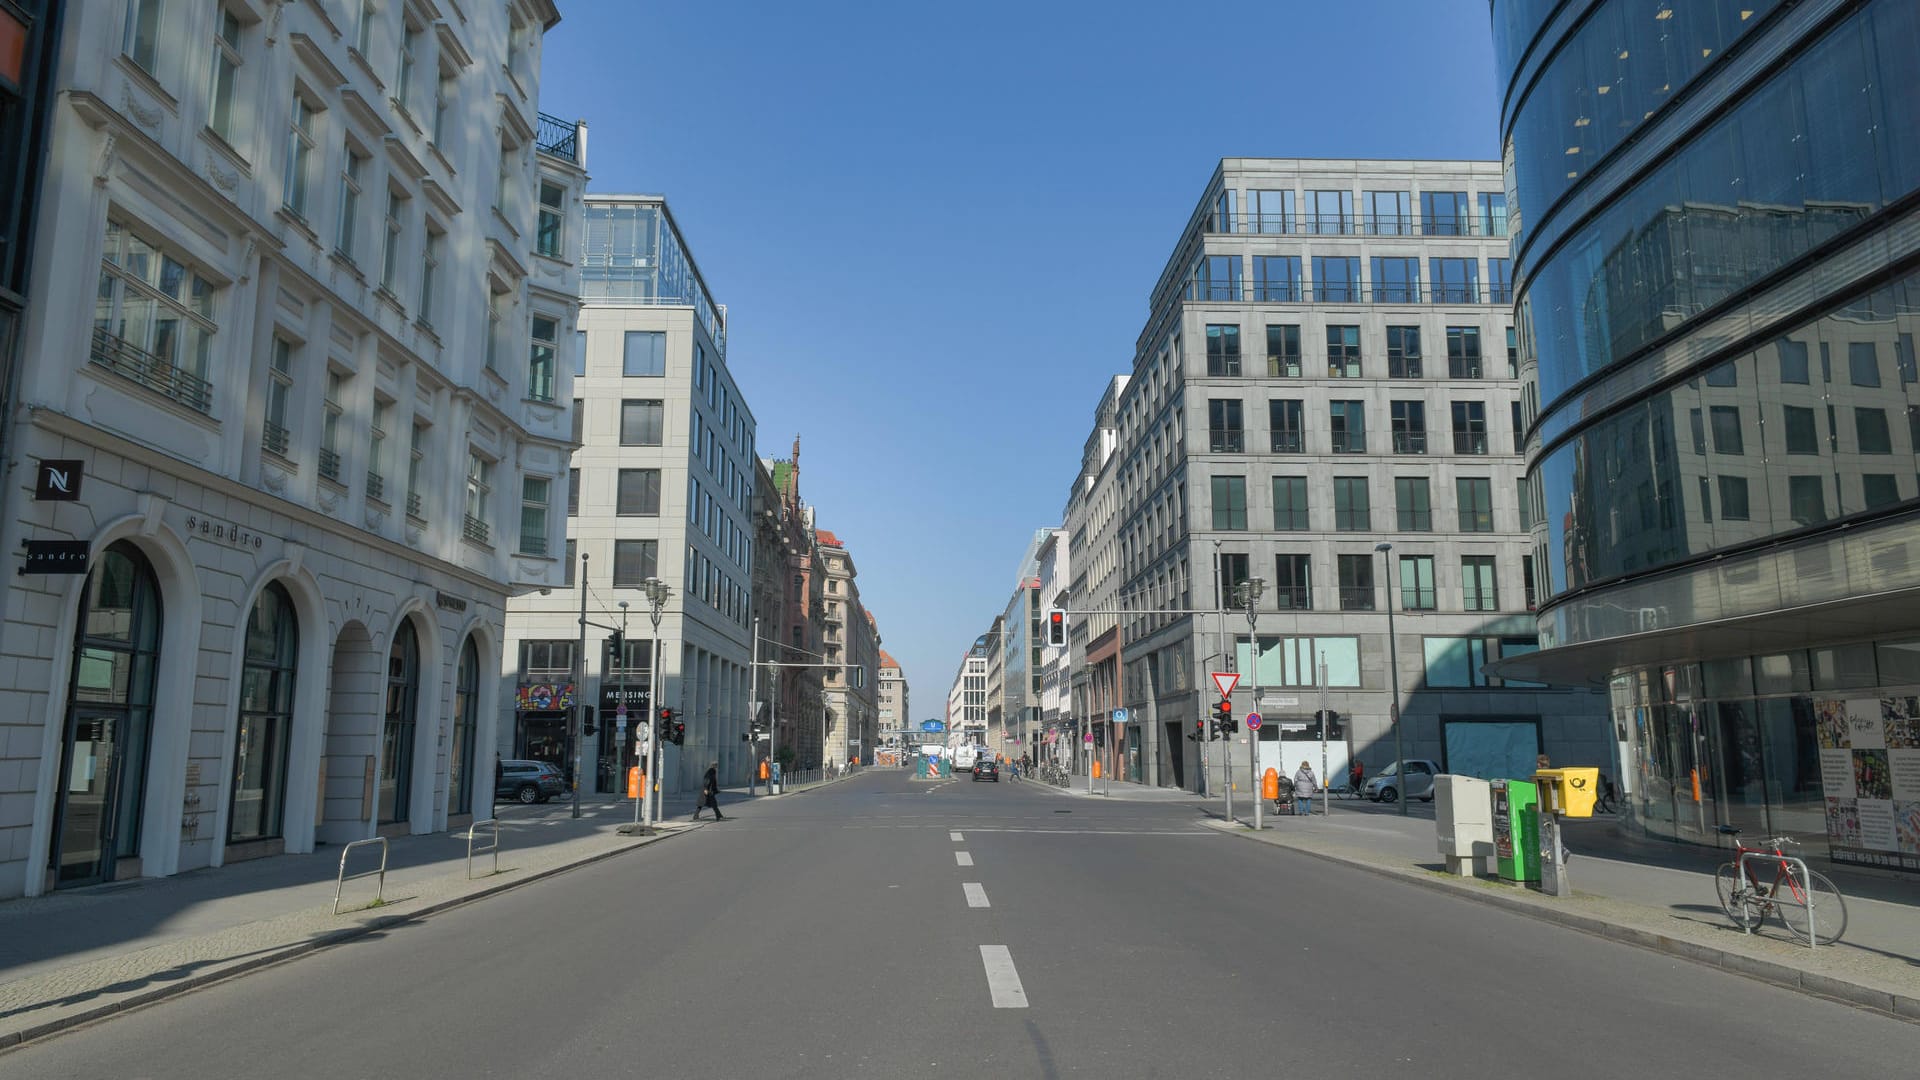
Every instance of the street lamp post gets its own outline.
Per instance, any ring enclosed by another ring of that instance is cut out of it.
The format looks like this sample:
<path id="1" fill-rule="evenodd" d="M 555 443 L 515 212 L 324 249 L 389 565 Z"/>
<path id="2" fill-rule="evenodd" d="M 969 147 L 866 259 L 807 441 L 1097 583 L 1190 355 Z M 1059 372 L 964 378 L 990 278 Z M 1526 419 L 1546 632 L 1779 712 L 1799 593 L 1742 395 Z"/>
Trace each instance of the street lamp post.
<path id="1" fill-rule="evenodd" d="M 1258 712 L 1258 654 L 1256 601 L 1263 592 L 1266 584 L 1264 578 L 1252 577 L 1242 585 L 1246 615 L 1249 626 L 1250 651 L 1248 672 L 1252 712 Z M 1249 795 L 1253 809 L 1253 828 L 1257 831 L 1263 828 L 1261 797 L 1257 775 L 1257 732 L 1249 728 L 1249 766 L 1250 788 Z"/>
<path id="2" fill-rule="evenodd" d="M 1405 762 L 1400 718 L 1399 695 L 1399 671 L 1397 661 L 1397 644 L 1394 629 L 1392 578 L 1393 561 L 1391 544 L 1386 542 L 1377 543 L 1375 550 L 1385 555 L 1386 578 L 1383 584 L 1386 603 L 1390 660 L 1389 668 L 1390 724 L 1393 730 L 1396 759 L 1395 773 L 1400 792 L 1398 811 L 1403 817 L 1408 814 L 1406 793 Z"/>
<path id="3" fill-rule="evenodd" d="M 627 653 L 626 635 L 628 620 L 629 601 L 622 600 L 617 603 L 621 615 L 620 648 L 614 661 L 618 666 L 616 670 L 616 739 L 614 743 L 616 765 L 619 760 L 624 746 L 627 721 L 631 711 L 627 709 L 626 689 Z M 639 798 L 635 799 L 635 823 L 640 823 Z M 617 788 L 620 779 L 617 775 L 613 781 Z M 603 727 L 606 723 L 604 716 L 601 721 Z"/>
<path id="4" fill-rule="evenodd" d="M 657 718 L 659 698 L 660 636 L 659 629 L 664 607 L 671 595 L 670 586 L 656 577 L 647 579 L 642 586 L 650 608 L 649 615 L 653 631 L 652 654 L 649 677 L 647 764 L 643 771 L 643 789 L 640 797 L 646 808 L 646 823 L 650 825 L 661 820 L 658 776 L 661 757 L 661 735 Z"/>

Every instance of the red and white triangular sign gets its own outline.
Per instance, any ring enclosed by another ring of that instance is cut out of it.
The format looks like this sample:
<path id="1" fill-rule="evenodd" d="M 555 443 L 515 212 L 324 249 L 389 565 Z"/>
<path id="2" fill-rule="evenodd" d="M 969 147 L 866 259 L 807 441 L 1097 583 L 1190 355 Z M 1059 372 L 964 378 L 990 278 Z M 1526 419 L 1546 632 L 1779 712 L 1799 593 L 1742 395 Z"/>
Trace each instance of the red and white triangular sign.
<path id="1" fill-rule="evenodd" d="M 1222 697 L 1229 697 L 1240 679 L 1239 673 L 1222 673 L 1216 672 L 1209 674 L 1218 687 Z"/>

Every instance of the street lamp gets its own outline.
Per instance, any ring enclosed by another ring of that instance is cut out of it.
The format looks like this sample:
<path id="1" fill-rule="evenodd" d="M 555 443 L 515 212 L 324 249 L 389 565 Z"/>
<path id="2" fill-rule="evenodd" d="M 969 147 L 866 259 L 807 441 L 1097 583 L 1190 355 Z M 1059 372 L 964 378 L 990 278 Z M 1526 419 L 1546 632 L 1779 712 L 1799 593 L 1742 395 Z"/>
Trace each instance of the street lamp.
<path id="1" fill-rule="evenodd" d="M 1386 571 L 1384 583 L 1388 626 L 1388 640 L 1390 657 L 1389 678 L 1390 706 L 1390 722 L 1394 736 L 1396 759 L 1395 773 L 1399 787 L 1398 811 L 1403 817 L 1408 814 L 1404 756 L 1399 707 L 1399 672 L 1397 662 L 1397 644 L 1394 631 L 1392 579 L 1392 545 L 1386 541 L 1377 544 L 1375 550 L 1383 554 Z"/>
<path id="2" fill-rule="evenodd" d="M 1263 592 L 1266 585 L 1265 578 L 1251 576 L 1240 587 L 1249 628 L 1250 649 L 1248 677 L 1253 711 L 1258 711 L 1258 646 L 1256 624 L 1256 602 Z M 1253 806 L 1253 828 L 1257 831 L 1261 829 L 1262 811 L 1261 796 L 1257 775 L 1257 732 L 1249 729 L 1249 774 L 1250 782 L 1249 797 Z M 1230 805 L 1231 791 L 1230 773 L 1231 739 L 1229 738 L 1227 751 L 1229 762 L 1229 821 L 1231 821 Z"/>
<path id="3" fill-rule="evenodd" d="M 643 770 L 645 786 L 640 794 L 646 808 L 646 823 L 650 825 L 662 819 L 659 803 L 659 773 L 662 741 L 657 720 L 659 698 L 660 638 L 659 631 L 663 610 L 671 595 L 670 587 L 658 578 L 647 578 L 641 587 L 650 607 L 650 619 L 653 631 L 652 654 L 649 676 L 649 695 L 647 717 L 649 759 L 647 768 Z"/>

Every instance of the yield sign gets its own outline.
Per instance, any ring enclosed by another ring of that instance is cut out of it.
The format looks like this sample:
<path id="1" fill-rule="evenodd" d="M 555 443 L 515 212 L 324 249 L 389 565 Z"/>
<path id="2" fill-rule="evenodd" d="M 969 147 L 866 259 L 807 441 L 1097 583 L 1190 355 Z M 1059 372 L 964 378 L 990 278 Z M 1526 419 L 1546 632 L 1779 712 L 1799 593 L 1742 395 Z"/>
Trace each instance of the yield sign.
<path id="1" fill-rule="evenodd" d="M 1224 673 L 1216 672 L 1209 674 L 1218 688 L 1222 697 L 1229 697 L 1240 679 L 1239 673 Z"/>

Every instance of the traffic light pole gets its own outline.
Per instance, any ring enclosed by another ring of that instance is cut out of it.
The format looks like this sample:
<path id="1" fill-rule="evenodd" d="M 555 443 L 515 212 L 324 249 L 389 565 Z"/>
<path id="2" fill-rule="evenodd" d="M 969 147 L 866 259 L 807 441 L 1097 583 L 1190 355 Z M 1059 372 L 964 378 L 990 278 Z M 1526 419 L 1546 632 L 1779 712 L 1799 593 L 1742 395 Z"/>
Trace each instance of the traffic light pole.
<path id="1" fill-rule="evenodd" d="M 1323 799 L 1323 816 L 1330 815 L 1330 795 L 1331 777 L 1329 771 L 1328 748 L 1329 730 L 1333 722 L 1328 703 L 1327 677 L 1328 669 L 1323 650 L 1319 658 L 1319 686 L 1322 763 L 1321 788 Z"/>
<path id="2" fill-rule="evenodd" d="M 1259 707 L 1258 646 L 1255 603 L 1258 593 L 1249 586 L 1247 593 L 1247 617 L 1249 625 L 1250 660 L 1248 672 L 1252 712 L 1258 712 Z M 1257 746 L 1259 735 L 1257 730 L 1249 729 L 1249 795 L 1253 808 L 1253 828 L 1256 832 L 1262 829 L 1262 794 L 1257 773 Z"/>
<path id="3" fill-rule="evenodd" d="M 583 711 L 587 625 L 588 566 L 590 555 L 582 551 L 579 575 L 580 609 L 578 632 L 578 646 L 575 659 L 574 704 L 570 712 L 570 734 L 573 752 L 572 801 L 571 816 L 576 819 L 581 818 L 580 785 L 582 771 Z"/>
<path id="4" fill-rule="evenodd" d="M 752 660 L 750 665 L 749 718 L 748 732 L 750 749 L 748 766 L 750 793 L 758 778 L 758 767 L 759 741 L 757 735 L 758 705 L 757 695 L 759 662 L 758 658 L 760 639 L 760 616 L 756 615 L 753 620 L 752 631 Z"/>

